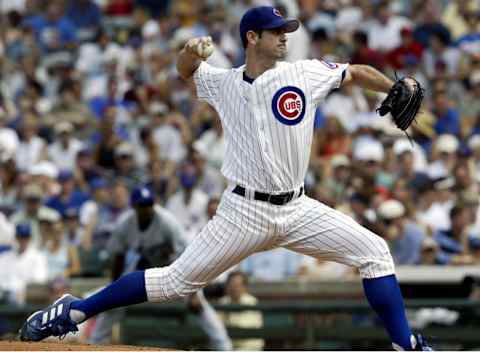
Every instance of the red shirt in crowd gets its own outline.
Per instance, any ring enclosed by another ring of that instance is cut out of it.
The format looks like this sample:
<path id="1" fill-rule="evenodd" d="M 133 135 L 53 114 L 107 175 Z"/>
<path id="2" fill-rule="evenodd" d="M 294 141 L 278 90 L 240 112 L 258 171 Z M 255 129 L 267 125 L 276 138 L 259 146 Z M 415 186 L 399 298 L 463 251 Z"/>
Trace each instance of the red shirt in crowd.
<path id="1" fill-rule="evenodd" d="M 134 5 L 134 4 L 133 0 L 112 0 L 107 6 L 105 11 L 107 15 L 114 16 L 124 16 L 131 15 L 133 11 Z"/>
<path id="2" fill-rule="evenodd" d="M 413 41 L 407 45 L 403 45 L 394 49 L 387 54 L 386 59 L 388 63 L 392 68 L 397 69 L 401 69 L 405 68 L 405 59 L 410 56 L 415 58 L 420 61 L 423 51 L 423 47 L 417 42 Z"/>

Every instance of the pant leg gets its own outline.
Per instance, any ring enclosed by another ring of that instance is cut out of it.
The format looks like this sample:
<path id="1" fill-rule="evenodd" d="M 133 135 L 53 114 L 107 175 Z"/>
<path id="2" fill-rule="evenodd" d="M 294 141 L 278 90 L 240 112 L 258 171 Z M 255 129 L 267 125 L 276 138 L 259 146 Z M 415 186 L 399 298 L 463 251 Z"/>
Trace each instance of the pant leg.
<path id="1" fill-rule="evenodd" d="M 146 292 L 149 301 L 163 301 L 188 296 L 205 286 L 213 279 L 251 254 L 269 248 L 274 240 L 268 219 L 268 213 L 263 211 L 265 206 L 264 202 L 252 201 L 231 193 L 223 196 L 216 214 L 186 248 L 177 260 L 168 267 L 148 269 L 145 273 Z"/>
<path id="2" fill-rule="evenodd" d="M 230 351 L 233 349 L 231 340 L 227 333 L 227 329 L 217 313 L 207 300 L 204 295 L 202 290 L 198 290 L 196 296 L 201 308 L 199 313 L 196 317 L 202 330 L 206 333 L 209 338 L 211 349 L 219 351 Z"/>
<path id="3" fill-rule="evenodd" d="M 288 249 L 311 256 L 318 259 L 333 261 L 352 266 L 358 269 L 362 278 L 374 278 L 394 274 L 394 264 L 387 243 L 379 236 L 359 224 L 350 217 L 311 198 L 304 196 L 297 200 L 291 205 L 294 209 L 286 224 L 279 245 Z"/>

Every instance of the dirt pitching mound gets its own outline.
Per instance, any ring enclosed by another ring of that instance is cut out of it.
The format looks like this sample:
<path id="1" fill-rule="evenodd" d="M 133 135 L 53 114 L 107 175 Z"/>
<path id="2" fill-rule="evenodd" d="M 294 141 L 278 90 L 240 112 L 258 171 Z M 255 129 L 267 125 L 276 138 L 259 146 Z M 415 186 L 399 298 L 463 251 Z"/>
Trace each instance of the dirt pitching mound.
<path id="1" fill-rule="evenodd" d="M 49 342 L 24 342 L 18 341 L 4 340 L 0 342 L 0 351 L 167 351 L 168 349 L 159 348 L 122 345 L 98 345 L 75 343 Z"/>

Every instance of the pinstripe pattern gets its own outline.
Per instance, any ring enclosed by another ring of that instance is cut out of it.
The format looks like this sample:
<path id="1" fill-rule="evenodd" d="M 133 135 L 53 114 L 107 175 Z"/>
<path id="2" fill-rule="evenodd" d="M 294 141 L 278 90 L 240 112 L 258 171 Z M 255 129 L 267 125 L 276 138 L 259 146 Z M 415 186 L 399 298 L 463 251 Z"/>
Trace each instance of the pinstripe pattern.
<path id="1" fill-rule="evenodd" d="M 394 265 L 387 245 L 383 239 L 364 228 L 347 216 L 305 196 L 295 199 L 283 206 L 277 206 L 264 202 L 256 201 L 249 197 L 254 190 L 269 193 L 279 193 L 298 189 L 303 183 L 308 165 L 313 134 L 314 115 L 316 106 L 321 103 L 330 90 L 339 86 L 346 65 L 328 64 L 315 59 L 292 64 L 280 62 L 272 69 L 266 71 L 251 84 L 243 80 L 244 67 L 230 70 L 216 69 L 205 63 L 201 64 L 194 74 L 198 97 L 215 107 L 221 118 L 225 141 L 225 162 L 221 170 L 230 183 L 223 196 L 216 215 L 171 266 L 147 270 L 145 275 L 148 299 L 152 301 L 161 301 L 189 295 L 204 286 L 215 277 L 251 254 L 279 246 L 320 259 L 336 261 L 358 268 L 362 277 L 371 278 L 388 275 L 394 273 Z M 272 112 L 272 101 L 276 93 L 283 94 L 284 88 L 293 86 L 305 95 L 305 116 L 295 124 L 290 124 Z M 248 193 L 245 198 L 232 193 L 233 188 L 238 184 L 244 186 Z"/>
<path id="2" fill-rule="evenodd" d="M 222 122 L 225 144 L 225 161 L 221 171 L 229 181 L 259 191 L 271 193 L 279 193 L 296 189 L 302 185 L 308 165 L 313 134 L 313 126 L 316 107 L 332 89 L 340 85 L 342 73 L 348 65 L 340 65 L 333 69 L 317 60 L 305 60 L 294 63 L 278 62 L 276 67 L 266 71 L 250 84 L 243 80 L 244 67 L 228 70 L 215 68 L 203 62 L 194 74 L 194 79 L 198 98 L 206 101 L 216 109 Z M 286 125 L 276 119 L 272 111 L 272 100 L 276 92 L 287 86 L 295 86 L 305 93 L 305 115 L 302 121 L 295 125 Z"/>
<path id="3" fill-rule="evenodd" d="M 284 217 L 285 221 L 283 225 L 284 232 L 276 245 L 320 259 L 334 261 L 358 268 L 363 278 L 371 278 L 394 274 L 394 264 L 387 244 L 382 238 L 355 222 L 352 218 L 317 201 L 305 196 L 288 204 L 284 210 L 289 215 Z"/>
<path id="4" fill-rule="evenodd" d="M 211 280 L 249 255 L 262 250 L 273 248 L 275 239 L 271 219 L 273 218 L 274 212 L 268 204 L 255 201 L 249 201 L 230 192 L 233 187 L 229 187 L 222 197 L 216 214 L 176 261 L 168 267 L 150 269 L 146 270 L 145 278 L 146 282 L 146 289 L 149 301 L 159 301 L 172 299 L 189 295 L 204 286 Z"/>
<path id="5" fill-rule="evenodd" d="M 394 273 L 394 265 L 387 245 L 384 240 L 358 224 L 348 216 L 310 198 L 303 196 L 283 206 L 277 206 L 264 202 L 250 200 L 231 193 L 234 185 L 230 185 L 224 193 L 216 215 L 192 242 L 181 256 L 169 267 L 149 269 L 145 273 L 147 294 L 150 301 L 163 301 L 190 295 L 205 285 L 220 274 L 253 253 L 274 248 L 279 246 L 320 259 L 335 261 L 358 268 L 362 277 L 367 278 L 380 277 Z"/>

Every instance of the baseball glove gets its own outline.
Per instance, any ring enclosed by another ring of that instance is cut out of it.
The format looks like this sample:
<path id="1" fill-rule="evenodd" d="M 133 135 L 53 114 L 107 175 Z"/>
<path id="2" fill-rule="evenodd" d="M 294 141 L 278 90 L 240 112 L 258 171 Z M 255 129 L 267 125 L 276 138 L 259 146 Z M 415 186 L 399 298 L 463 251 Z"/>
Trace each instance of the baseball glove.
<path id="1" fill-rule="evenodd" d="M 381 104 L 377 111 L 381 116 L 383 116 L 390 112 L 396 126 L 403 131 L 406 131 L 415 119 L 424 97 L 424 90 L 418 81 L 411 77 L 403 77 L 395 82 L 384 101 Z"/>

